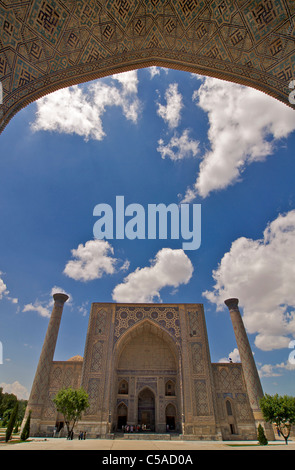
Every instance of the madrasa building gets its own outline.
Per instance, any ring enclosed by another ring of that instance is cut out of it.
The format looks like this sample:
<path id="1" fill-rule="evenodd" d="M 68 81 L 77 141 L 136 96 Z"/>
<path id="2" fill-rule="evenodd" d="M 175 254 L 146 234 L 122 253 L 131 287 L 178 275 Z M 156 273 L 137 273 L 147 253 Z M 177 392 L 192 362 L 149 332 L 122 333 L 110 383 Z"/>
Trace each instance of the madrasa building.
<path id="1" fill-rule="evenodd" d="M 257 428 L 259 423 L 263 423 L 268 439 L 274 439 L 272 428 L 264 422 L 258 403 L 263 393 L 253 356 L 238 306 L 238 299 L 229 299 L 225 301 L 231 317 L 241 361 L 240 363 L 211 363 L 203 304 L 148 304 L 92 303 L 85 346 L 84 357 L 75 356 L 66 361 L 53 361 L 54 353 L 64 304 L 69 297 L 63 293 L 54 294 L 54 304 L 34 380 L 24 420 L 31 409 L 31 436 L 51 436 L 54 429 L 60 430 L 63 426 L 63 416 L 56 411 L 53 399 L 60 388 L 84 388 L 89 398 L 89 406 L 79 422 L 79 431 L 86 431 L 89 438 L 110 438 L 126 427 L 148 433 L 178 435 L 183 439 L 234 440 L 257 439 Z"/>

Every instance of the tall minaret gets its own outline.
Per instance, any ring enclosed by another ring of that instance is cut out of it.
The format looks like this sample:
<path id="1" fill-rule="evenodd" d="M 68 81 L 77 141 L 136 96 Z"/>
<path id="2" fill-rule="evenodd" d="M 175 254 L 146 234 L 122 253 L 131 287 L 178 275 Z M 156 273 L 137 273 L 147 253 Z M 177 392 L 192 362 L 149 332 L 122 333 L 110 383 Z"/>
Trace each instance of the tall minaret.
<path id="1" fill-rule="evenodd" d="M 224 301 L 229 310 L 238 348 L 242 365 L 243 373 L 250 403 L 256 424 L 263 423 L 265 429 L 268 433 L 269 439 L 274 439 L 272 428 L 271 428 L 264 422 L 262 413 L 259 404 L 259 400 L 264 395 L 260 380 L 249 341 L 239 309 L 238 305 L 239 301 L 237 298 L 231 298 Z"/>
<path id="2" fill-rule="evenodd" d="M 60 323 L 64 304 L 69 298 L 66 294 L 60 293 L 53 294 L 54 303 L 40 357 L 30 395 L 23 423 L 23 425 L 30 410 L 31 412 L 31 419 L 30 434 L 33 436 L 39 434 L 39 426 L 42 415 L 42 409 L 47 397 L 47 392 L 53 358 L 57 340 Z"/>

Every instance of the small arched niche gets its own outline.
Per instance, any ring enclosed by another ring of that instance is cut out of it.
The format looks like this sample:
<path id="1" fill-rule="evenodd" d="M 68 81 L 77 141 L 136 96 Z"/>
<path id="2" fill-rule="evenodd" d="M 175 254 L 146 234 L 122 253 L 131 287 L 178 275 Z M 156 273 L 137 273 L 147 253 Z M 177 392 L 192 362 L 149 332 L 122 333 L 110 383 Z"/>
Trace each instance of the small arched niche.
<path id="1" fill-rule="evenodd" d="M 128 382 L 124 379 L 120 381 L 118 387 L 118 394 L 123 394 L 128 395 Z"/>
<path id="2" fill-rule="evenodd" d="M 175 384 L 172 380 L 168 380 L 165 385 L 165 395 L 168 396 L 175 396 Z"/>

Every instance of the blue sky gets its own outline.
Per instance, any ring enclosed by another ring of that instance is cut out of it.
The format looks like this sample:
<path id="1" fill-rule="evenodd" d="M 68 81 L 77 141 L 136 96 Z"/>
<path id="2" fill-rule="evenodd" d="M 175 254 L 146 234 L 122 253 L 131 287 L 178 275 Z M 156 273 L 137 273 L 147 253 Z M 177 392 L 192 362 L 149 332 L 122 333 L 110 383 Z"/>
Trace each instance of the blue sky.
<path id="1" fill-rule="evenodd" d="M 83 356 L 91 302 L 139 301 L 204 303 L 212 363 L 228 359 L 239 360 L 229 313 L 223 303 L 227 297 L 237 296 L 265 393 L 294 394 L 294 366 L 288 359 L 292 350 L 288 347 L 295 334 L 295 199 L 294 178 L 295 118 L 293 110 L 256 90 L 198 75 L 154 67 L 121 74 L 56 92 L 30 105 L 15 116 L 0 137 L 1 152 L 0 165 L 0 340 L 3 346 L 3 362 L 0 366 L 0 386 L 22 398 L 28 397 L 45 335 L 52 306 L 52 293 L 61 290 L 69 294 L 70 299 L 65 306 L 55 356 L 55 360 L 66 360 L 76 354 Z M 201 247 L 196 250 L 182 250 L 182 239 L 94 240 L 94 206 L 105 202 L 115 210 L 116 196 L 124 196 L 126 206 L 134 202 L 147 209 L 148 204 L 201 204 Z"/>

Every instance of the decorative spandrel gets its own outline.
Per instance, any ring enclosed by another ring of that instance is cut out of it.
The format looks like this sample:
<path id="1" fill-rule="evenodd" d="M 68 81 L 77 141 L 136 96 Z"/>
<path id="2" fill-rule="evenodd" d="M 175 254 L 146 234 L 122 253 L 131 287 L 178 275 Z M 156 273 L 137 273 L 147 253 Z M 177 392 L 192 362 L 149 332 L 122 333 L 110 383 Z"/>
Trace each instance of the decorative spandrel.
<path id="1" fill-rule="evenodd" d="M 166 305 L 165 307 L 157 306 L 144 306 L 137 306 L 139 307 L 131 306 L 118 306 L 116 309 L 116 313 L 114 337 L 115 341 L 131 327 L 144 319 L 149 319 L 153 322 L 157 323 L 165 330 L 173 336 L 179 339 L 180 335 L 179 308 L 175 306 Z"/>

